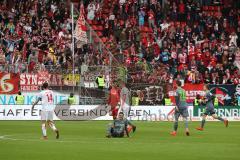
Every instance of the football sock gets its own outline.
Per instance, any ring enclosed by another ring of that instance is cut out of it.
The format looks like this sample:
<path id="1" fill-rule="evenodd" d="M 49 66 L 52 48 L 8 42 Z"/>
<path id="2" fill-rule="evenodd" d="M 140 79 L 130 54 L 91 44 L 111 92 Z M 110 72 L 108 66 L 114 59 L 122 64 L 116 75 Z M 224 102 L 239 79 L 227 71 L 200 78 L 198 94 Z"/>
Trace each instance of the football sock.
<path id="1" fill-rule="evenodd" d="M 174 131 L 177 131 L 178 127 L 178 121 L 175 121 L 174 124 Z"/>
<path id="2" fill-rule="evenodd" d="M 221 121 L 224 121 L 224 119 L 220 117 L 216 118 Z"/>
<path id="3" fill-rule="evenodd" d="M 58 129 L 56 128 L 54 123 L 50 123 L 49 125 L 52 130 L 55 131 Z"/>
<path id="4" fill-rule="evenodd" d="M 204 118 L 201 122 L 201 128 L 203 128 L 205 124 L 206 120 Z"/>
<path id="5" fill-rule="evenodd" d="M 188 121 L 189 120 L 185 119 L 185 128 L 188 128 Z"/>
<path id="6" fill-rule="evenodd" d="M 106 130 L 107 134 L 107 135 L 111 135 L 111 134 L 113 131 L 112 125 L 114 124 L 110 123 L 107 125 L 107 132 Z"/>
<path id="7" fill-rule="evenodd" d="M 45 138 L 47 135 L 46 129 L 46 125 L 44 124 L 42 124 L 42 133 Z"/>

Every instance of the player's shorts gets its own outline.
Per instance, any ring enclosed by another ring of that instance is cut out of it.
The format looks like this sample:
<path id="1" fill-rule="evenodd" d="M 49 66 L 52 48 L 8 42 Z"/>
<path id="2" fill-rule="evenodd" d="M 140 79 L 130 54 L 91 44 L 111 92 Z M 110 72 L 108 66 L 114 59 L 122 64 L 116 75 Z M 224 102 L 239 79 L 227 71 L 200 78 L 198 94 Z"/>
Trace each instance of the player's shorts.
<path id="1" fill-rule="evenodd" d="M 117 117 L 118 113 L 118 108 L 116 107 L 112 109 L 111 108 L 112 115 L 113 117 Z"/>
<path id="2" fill-rule="evenodd" d="M 44 121 L 49 121 L 47 120 L 52 121 L 53 121 L 53 116 L 54 112 L 52 111 L 41 111 L 41 120 Z"/>
<path id="3" fill-rule="evenodd" d="M 188 109 L 186 108 L 179 108 L 179 110 L 175 109 L 175 114 L 174 115 L 175 117 L 179 117 L 180 115 L 185 118 L 189 117 Z"/>
<path id="4" fill-rule="evenodd" d="M 111 130 L 111 136 L 114 137 L 120 137 L 118 138 L 124 137 L 124 132 L 119 133 L 114 131 L 113 127 Z"/>
<path id="5" fill-rule="evenodd" d="M 119 112 L 123 112 L 124 114 L 125 119 L 126 118 L 129 117 L 130 107 L 130 105 L 129 105 L 125 103 L 124 105 L 123 103 L 122 110 L 117 111 Z"/>
<path id="6" fill-rule="evenodd" d="M 215 108 L 206 108 L 203 114 L 206 115 L 211 115 L 216 114 L 216 113 L 214 109 Z"/>

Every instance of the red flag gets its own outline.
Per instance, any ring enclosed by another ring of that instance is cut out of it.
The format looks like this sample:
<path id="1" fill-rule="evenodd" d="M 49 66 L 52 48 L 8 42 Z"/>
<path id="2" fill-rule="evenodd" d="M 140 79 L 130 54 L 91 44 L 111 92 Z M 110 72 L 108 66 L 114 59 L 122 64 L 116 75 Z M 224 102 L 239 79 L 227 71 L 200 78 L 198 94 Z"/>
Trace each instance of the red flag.
<path id="1" fill-rule="evenodd" d="M 87 27 L 86 27 L 84 15 L 85 15 L 84 10 L 84 6 L 82 3 L 80 9 L 80 14 L 76 24 L 75 33 L 75 37 L 79 42 L 80 43 L 82 44 L 80 45 L 86 44 L 88 42 L 87 37 L 86 30 L 87 32 Z"/>
<path id="2" fill-rule="evenodd" d="M 218 88 L 216 88 L 216 95 L 219 95 L 217 97 L 219 101 L 219 104 L 220 102 L 223 106 L 224 104 L 224 98 L 226 95 L 223 91 Z"/>

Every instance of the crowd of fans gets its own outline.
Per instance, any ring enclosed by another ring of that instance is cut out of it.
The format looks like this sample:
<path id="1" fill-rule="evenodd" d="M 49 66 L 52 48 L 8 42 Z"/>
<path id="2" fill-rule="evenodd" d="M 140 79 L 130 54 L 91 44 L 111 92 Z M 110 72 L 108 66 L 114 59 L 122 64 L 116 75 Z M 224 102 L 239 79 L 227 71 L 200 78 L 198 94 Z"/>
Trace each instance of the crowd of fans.
<path id="1" fill-rule="evenodd" d="M 97 34 L 108 51 L 115 57 L 122 55 L 124 64 L 128 70 L 129 82 L 144 83 L 158 83 L 161 81 L 172 83 L 174 79 L 179 79 L 189 83 L 238 84 L 240 76 L 240 6 L 239 1 L 231 0 L 116 0 L 83 0 L 86 22 L 91 26 L 97 26 L 95 34 Z M 30 1 L 20 0 L 12 0 L 11 4 L 1 0 L 0 7 L 0 31 L 1 35 L 0 52 L 0 70 L 4 70 L 6 64 L 15 66 L 14 71 L 23 71 L 33 72 L 39 68 L 45 68 L 49 66 L 66 70 L 67 71 L 71 70 L 73 61 L 71 50 L 71 37 L 72 29 L 70 10 L 70 6 L 66 1 L 50 0 L 34 0 Z M 109 64 L 109 56 L 103 56 L 102 49 L 94 49 L 95 46 L 101 42 L 93 40 L 93 44 L 86 45 L 81 48 L 76 48 L 75 62 L 78 69 L 84 61 L 88 65 L 104 65 Z"/>
<path id="2" fill-rule="evenodd" d="M 2 71 L 6 71 L 21 72 L 36 72 L 40 68 L 50 67 L 53 68 L 60 68 L 64 69 L 72 67 L 71 38 L 70 8 L 62 1 L 34 0 L 30 1 L 24 0 L 11 0 L 9 1 L 1 1 L 0 6 L 0 31 L 1 35 L 0 52 L 0 66 Z"/>

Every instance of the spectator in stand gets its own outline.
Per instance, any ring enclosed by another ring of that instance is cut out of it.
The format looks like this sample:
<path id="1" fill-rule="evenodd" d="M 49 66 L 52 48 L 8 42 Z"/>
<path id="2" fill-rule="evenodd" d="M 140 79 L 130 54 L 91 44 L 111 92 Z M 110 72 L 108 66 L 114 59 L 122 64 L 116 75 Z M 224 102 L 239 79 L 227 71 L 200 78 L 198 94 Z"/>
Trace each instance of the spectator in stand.
<path id="1" fill-rule="evenodd" d="M 161 3 L 155 0 L 148 1 L 144 0 L 139 1 L 135 0 L 128 1 L 124 0 L 114 1 L 103 0 L 101 5 L 95 3 L 95 1 L 85 1 L 86 19 L 89 24 L 94 26 L 93 31 L 97 28 L 96 33 L 102 41 L 101 43 L 94 43 L 91 50 L 82 48 L 77 49 L 75 59 L 77 59 L 76 65 L 80 65 L 84 56 L 86 60 L 86 65 L 109 64 L 109 57 L 105 50 L 109 50 L 117 57 L 126 57 L 121 61 L 125 61 L 129 71 L 133 71 L 131 77 L 135 77 L 136 82 L 144 81 L 143 77 L 151 79 L 151 82 L 155 82 L 154 77 L 157 79 L 162 77 L 160 66 L 165 69 L 164 74 L 165 79 L 181 77 L 187 82 L 196 83 L 206 82 L 207 83 L 234 83 L 239 75 L 240 61 L 239 63 L 240 26 L 239 17 L 240 9 L 237 8 L 236 1 L 226 2 L 215 4 L 210 1 L 201 1 L 183 0 L 177 1 L 165 0 Z M 28 63 L 31 72 L 34 66 L 45 65 L 59 65 L 64 69 L 72 69 L 71 38 L 71 29 L 70 8 L 66 2 L 54 0 L 49 1 L 39 0 L 34 0 L 28 3 L 21 1 L 14 0 L 13 8 L 7 8 L 6 2 L 0 2 L 0 34 L 1 40 L 0 63 L 6 66 L 13 64 L 20 65 L 23 63 Z M 144 57 L 141 69 L 134 67 Z M 117 49 L 112 52 L 112 48 Z M 98 44 L 102 44 L 100 48 Z M 88 49 L 90 45 L 86 45 Z M 140 27 L 137 27 L 137 22 Z"/>
<path id="2" fill-rule="evenodd" d="M 148 23 L 150 28 L 155 28 L 155 14 L 151 8 L 150 11 L 148 13 Z"/>
<path id="3" fill-rule="evenodd" d="M 229 45 L 232 45 L 237 46 L 237 41 L 238 37 L 236 33 L 237 32 L 232 32 L 230 36 L 228 37 L 230 38 Z"/>
<path id="4" fill-rule="evenodd" d="M 179 14 L 179 19 L 178 17 L 179 21 L 184 21 L 185 19 L 185 3 L 184 5 L 183 0 L 181 0 L 178 6 Z"/>
<path id="5" fill-rule="evenodd" d="M 139 25 L 141 28 L 144 24 L 145 13 L 142 7 L 141 6 L 139 13 L 138 11 L 139 21 Z"/>
<path id="6" fill-rule="evenodd" d="M 89 3 L 87 8 L 88 12 L 87 17 L 88 20 L 93 20 L 95 16 L 95 11 L 97 10 L 95 5 L 94 2 L 90 2 L 92 3 Z"/>

